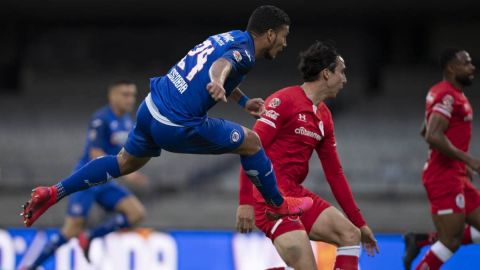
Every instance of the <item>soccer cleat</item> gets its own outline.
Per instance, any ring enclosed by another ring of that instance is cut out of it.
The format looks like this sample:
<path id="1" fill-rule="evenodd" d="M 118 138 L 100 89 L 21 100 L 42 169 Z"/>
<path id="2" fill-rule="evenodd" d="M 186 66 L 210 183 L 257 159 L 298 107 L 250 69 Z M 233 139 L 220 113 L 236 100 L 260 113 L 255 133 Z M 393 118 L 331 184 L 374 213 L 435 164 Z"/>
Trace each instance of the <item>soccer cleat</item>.
<path id="1" fill-rule="evenodd" d="M 405 247 L 404 255 L 402 258 L 404 266 L 406 270 L 410 270 L 413 261 L 418 255 L 421 249 L 421 247 L 416 243 L 423 240 L 424 241 L 427 237 L 428 239 L 428 234 L 419 234 L 410 232 L 404 235 L 404 239 Z"/>
<path id="2" fill-rule="evenodd" d="M 82 250 L 87 261 L 90 262 L 89 254 L 89 250 L 91 242 L 91 241 L 88 236 L 85 232 L 83 232 L 76 238 L 78 239 L 78 243 Z"/>
<path id="3" fill-rule="evenodd" d="M 31 199 L 24 204 L 22 213 L 20 214 L 23 218 L 23 221 L 26 227 L 30 227 L 47 209 L 57 202 L 57 191 L 56 187 L 52 186 L 50 187 L 38 187 L 32 190 Z"/>
<path id="4" fill-rule="evenodd" d="M 266 214 L 269 219 L 275 220 L 280 218 L 284 216 L 301 216 L 303 213 L 311 208 L 313 204 L 313 199 L 309 197 L 298 197 L 300 198 L 292 197 L 284 197 L 284 201 L 279 207 L 271 206 L 267 206 Z"/>

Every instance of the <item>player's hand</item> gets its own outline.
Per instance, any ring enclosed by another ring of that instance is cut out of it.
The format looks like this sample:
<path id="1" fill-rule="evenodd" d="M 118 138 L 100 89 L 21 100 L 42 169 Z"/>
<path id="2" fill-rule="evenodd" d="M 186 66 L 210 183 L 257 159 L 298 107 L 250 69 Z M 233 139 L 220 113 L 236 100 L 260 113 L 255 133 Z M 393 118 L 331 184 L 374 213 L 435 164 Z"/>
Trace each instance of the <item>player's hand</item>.
<path id="1" fill-rule="evenodd" d="M 377 240 L 376 240 L 374 235 L 370 228 L 366 225 L 360 228 L 361 234 L 361 240 L 363 248 L 364 248 L 369 256 L 374 256 L 376 252 L 378 255 L 379 251 L 379 248 L 377 244 Z"/>
<path id="2" fill-rule="evenodd" d="M 253 98 L 251 99 L 250 99 L 246 102 L 245 109 L 249 114 L 257 118 L 258 118 L 265 112 L 264 101 L 263 99 L 259 98 Z"/>
<path id="3" fill-rule="evenodd" d="M 467 165 L 468 168 L 469 166 L 472 171 L 477 173 L 480 172 L 480 160 L 473 158 L 471 158 L 466 165 Z"/>
<path id="4" fill-rule="evenodd" d="M 249 205 L 239 205 L 237 209 L 236 218 L 236 228 L 238 232 L 243 233 L 248 233 L 252 232 L 253 228 L 254 220 L 254 211 L 253 206 Z"/>
<path id="5" fill-rule="evenodd" d="M 226 92 L 222 84 L 218 83 L 219 82 L 211 81 L 207 86 L 207 90 L 212 98 L 213 99 L 217 102 L 221 100 L 222 101 L 226 103 L 227 102 L 226 93 Z"/>
<path id="6" fill-rule="evenodd" d="M 467 164 L 466 169 L 467 175 L 471 182 L 472 181 L 473 183 L 474 178 L 479 176 L 479 174 L 469 166 Z"/>

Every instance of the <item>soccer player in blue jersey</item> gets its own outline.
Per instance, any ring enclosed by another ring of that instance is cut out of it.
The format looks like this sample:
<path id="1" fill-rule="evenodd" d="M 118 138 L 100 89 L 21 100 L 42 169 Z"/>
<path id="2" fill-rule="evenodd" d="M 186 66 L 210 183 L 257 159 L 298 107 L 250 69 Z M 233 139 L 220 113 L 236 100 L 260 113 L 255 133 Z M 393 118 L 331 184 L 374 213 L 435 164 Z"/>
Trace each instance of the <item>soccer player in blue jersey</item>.
<path id="1" fill-rule="evenodd" d="M 32 192 L 30 200 L 24 205 L 23 216 L 25 225 L 29 226 L 52 205 L 69 194 L 97 185 L 105 183 L 110 179 L 134 172 L 143 166 L 153 157 L 159 156 L 162 149 L 172 152 L 198 154 L 215 154 L 232 153 L 239 154 L 243 169 L 263 196 L 268 205 L 267 211 L 271 217 L 290 215 L 299 215 L 312 206 L 312 199 L 308 197 L 296 198 L 282 196 L 277 187 L 276 179 L 271 162 L 266 155 L 257 134 L 247 128 L 226 120 L 208 117 L 207 111 L 219 101 L 227 102 L 227 97 L 241 106 L 252 115 L 259 115 L 264 111 L 263 100 L 258 98 L 250 99 L 237 87 L 259 58 L 274 59 L 278 53 L 286 47 L 286 38 L 289 32 L 290 19 L 285 12 L 275 6 L 259 6 L 250 17 L 246 31 L 237 30 L 211 36 L 188 52 L 165 76 L 152 78 L 150 82 L 150 92 L 138 109 L 136 126 L 130 134 L 124 147 L 118 155 L 109 155 L 93 160 L 62 181 L 51 187 L 38 187 Z"/>
<path id="2" fill-rule="evenodd" d="M 66 221 L 59 233 L 52 237 L 32 264 L 24 269 L 35 269 L 41 265 L 62 245 L 66 243 L 70 238 L 78 237 L 80 246 L 84 249 L 86 257 L 88 254 L 88 248 L 92 239 L 103 236 L 113 231 L 123 228 L 129 228 L 138 224 L 144 217 L 145 210 L 140 201 L 124 187 L 113 181 L 72 194 L 69 198 Z M 74 171 L 78 170 L 91 160 L 106 155 L 116 155 L 126 142 L 128 134 L 134 125 L 129 113 L 133 112 L 137 91 L 134 82 L 123 80 L 112 83 L 108 88 L 109 104 L 95 112 L 91 118 L 87 133 L 83 154 L 76 166 Z M 84 231 L 90 209 L 95 202 L 108 211 L 114 211 L 117 213 L 95 228 Z M 125 176 L 127 181 L 145 183 L 147 177 L 137 172 Z"/>

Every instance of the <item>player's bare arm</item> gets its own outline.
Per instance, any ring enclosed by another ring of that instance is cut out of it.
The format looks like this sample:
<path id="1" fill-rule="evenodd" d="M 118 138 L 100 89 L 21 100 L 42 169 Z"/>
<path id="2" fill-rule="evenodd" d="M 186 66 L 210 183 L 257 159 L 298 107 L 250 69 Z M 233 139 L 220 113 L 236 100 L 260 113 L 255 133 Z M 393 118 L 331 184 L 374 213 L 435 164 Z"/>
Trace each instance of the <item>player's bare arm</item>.
<path id="1" fill-rule="evenodd" d="M 207 89 L 212 98 L 216 101 L 220 101 L 227 102 L 226 92 L 223 86 L 226 79 L 230 73 L 232 67 L 231 63 L 227 60 L 223 58 L 220 58 L 214 62 L 209 70 L 209 74 L 211 81 L 207 86 Z"/>
<path id="2" fill-rule="evenodd" d="M 474 158 L 467 153 L 463 152 L 452 144 L 446 136 L 445 133 L 449 125 L 449 121 L 444 117 L 437 113 L 432 113 L 428 122 L 426 130 L 425 139 L 429 144 L 432 147 L 436 149 L 441 153 L 446 156 L 463 162 L 474 170 L 478 172 L 480 169 L 480 160 Z"/>
<path id="3" fill-rule="evenodd" d="M 239 104 L 251 115 L 257 118 L 258 118 L 262 115 L 265 110 L 264 105 L 264 100 L 261 98 L 253 98 L 249 99 L 237 86 L 232 92 L 229 97 L 232 100 Z"/>

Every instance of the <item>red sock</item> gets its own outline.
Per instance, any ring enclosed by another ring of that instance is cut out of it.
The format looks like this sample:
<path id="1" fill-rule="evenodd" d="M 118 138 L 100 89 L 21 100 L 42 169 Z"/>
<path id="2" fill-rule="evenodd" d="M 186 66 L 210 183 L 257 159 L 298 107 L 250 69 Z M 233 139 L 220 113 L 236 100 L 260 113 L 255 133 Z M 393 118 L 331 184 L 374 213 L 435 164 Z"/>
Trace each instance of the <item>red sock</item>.
<path id="1" fill-rule="evenodd" d="M 473 243 L 472 236 L 471 232 L 470 225 L 466 225 L 468 226 L 465 226 L 464 234 L 463 235 L 462 244 L 469 244 Z"/>
<path id="2" fill-rule="evenodd" d="M 415 269 L 416 270 L 438 270 L 443 264 L 443 263 L 430 249 Z"/>
<path id="3" fill-rule="evenodd" d="M 429 233 L 427 237 L 423 240 L 417 241 L 416 244 L 419 247 L 423 247 L 429 245 L 431 245 L 437 241 L 437 233 L 435 232 L 431 232 L 433 233 Z"/>
<path id="4" fill-rule="evenodd" d="M 337 255 L 334 267 L 334 270 L 358 270 L 358 258 L 357 256 Z"/>

